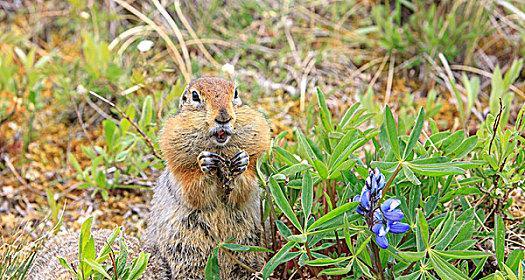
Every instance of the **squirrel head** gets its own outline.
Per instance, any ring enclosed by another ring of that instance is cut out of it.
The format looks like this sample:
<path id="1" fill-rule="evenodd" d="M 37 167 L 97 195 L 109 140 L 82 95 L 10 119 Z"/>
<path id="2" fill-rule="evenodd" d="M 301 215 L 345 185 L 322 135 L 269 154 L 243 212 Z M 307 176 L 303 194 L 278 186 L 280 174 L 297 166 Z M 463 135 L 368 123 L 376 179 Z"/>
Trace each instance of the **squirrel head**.
<path id="1" fill-rule="evenodd" d="M 182 94 L 179 105 L 179 111 L 199 111 L 205 115 L 206 122 L 209 129 L 209 135 L 216 145 L 223 146 L 227 144 L 233 133 L 236 120 L 236 114 L 235 109 L 242 104 L 238 91 L 234 83 L 231 81 L 215 77 L 201 77 L 190 82 Z"/>

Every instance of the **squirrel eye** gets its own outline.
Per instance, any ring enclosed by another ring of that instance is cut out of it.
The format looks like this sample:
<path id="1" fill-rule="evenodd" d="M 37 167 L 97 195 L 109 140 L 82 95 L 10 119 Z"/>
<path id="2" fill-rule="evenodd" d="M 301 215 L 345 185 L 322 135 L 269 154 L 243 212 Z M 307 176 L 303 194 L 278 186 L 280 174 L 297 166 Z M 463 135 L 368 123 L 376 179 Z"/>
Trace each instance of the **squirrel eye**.
<path id="1" fill-rule="evenodd" d="M 238 91 L 236 88 L 234 92 L 234 97 L 235 99 L 239 97 L 238 95 Z"/>
<path id="2" fill-rule="evenodd" d="M 200 98 L 198 93 L 196 91 L 192 91 L 192 101 L 199 102 L 200 102 Z"/>

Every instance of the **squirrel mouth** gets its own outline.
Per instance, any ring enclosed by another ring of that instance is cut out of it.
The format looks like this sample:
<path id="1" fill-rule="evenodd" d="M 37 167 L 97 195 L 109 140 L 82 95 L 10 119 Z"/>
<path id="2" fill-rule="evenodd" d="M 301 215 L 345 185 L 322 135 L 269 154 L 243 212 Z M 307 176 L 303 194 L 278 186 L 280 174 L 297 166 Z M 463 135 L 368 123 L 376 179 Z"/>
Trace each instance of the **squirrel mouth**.
<path id="1" fill-rule="evenodd" d="M 222 127 L 215 127 L 212 131 L 212 136 L 217 145 L 221 145 L 221 146 L 226 144 L 229 140 L 231 138 L 232 132 L 230 127 L 224 127 L 220 126 Z"/>

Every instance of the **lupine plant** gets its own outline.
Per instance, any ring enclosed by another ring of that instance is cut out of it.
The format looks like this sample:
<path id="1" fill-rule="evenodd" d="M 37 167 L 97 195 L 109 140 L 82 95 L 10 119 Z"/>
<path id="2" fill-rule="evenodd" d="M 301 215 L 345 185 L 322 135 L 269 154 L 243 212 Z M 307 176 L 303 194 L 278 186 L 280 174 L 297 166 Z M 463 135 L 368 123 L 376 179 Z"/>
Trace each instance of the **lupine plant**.
<path id="1" fill-rule="evenodd" d="M 476 155 L 478 147 L 484 146 L 477 136 L 466 136 L 464 132 L 439 131 L 433 119 L 426 119 L 424 109 L 420 110 L 412 125 L 397 126 L 394 116 L 390 108 L 386 107 L 381 118 L 377 118 L 357 104 L 349 108 L 339 122 L 335 122 L 327 106 L 322 91 L 317 91 L 319 119 L 314 119 L 304 131 L 296 128 L 293 141 L 285 141 L 286 132 L 275 137 L 272 149 L 258 165 L 257 170 L 266 191 L 262 218 L 269 218 L 271 228 L 267 231 L 268 247 L 275 252 L 261 271 L 262 278 L 303 278 L 316 277 L 328 279 L 467 279 L 500 276 L 515 279 L 523 276 L 523 250 L 514 250 L 505 262 L 505 226 L 500 216 L 487 216 L 483 205 L 476 206 L 473 202 L 482 194 L 476 187 L 481 181 L 474 174 L 488 167 L 485 160 Z M 218 273 L 218 267 L 209 264 L 207 277 L 211 279 L 214 271 Z M 480 245 L 479 240 L 494 240 L 495 246 Z M 383 119 L 379 129 L 370 124 L 371 120 Z M 489 230 L 488 223 L 495 223 L 496 231 Z M 498 268 L 486 260 L 497 259 Z"/>

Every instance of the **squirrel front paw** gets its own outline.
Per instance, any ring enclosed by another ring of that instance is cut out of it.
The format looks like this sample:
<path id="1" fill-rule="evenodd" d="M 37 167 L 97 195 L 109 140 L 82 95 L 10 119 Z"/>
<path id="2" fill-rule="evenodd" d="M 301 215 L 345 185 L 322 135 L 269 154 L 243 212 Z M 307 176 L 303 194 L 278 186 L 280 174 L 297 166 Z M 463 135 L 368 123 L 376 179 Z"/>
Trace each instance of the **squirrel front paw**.
<path id="1" fill-rule="evenodd" d="M 204 151 L 199 154 L 198 158 L 198 163 L 200 168 L 203 173 L 210 174 L 216 174 L 220 172 L 222 173 L 222 169 L 224 169 L 225 164 L 226 160 L 224 158 L 217 154 L 212 152 Z"/>
<path id="2" fill-rule="evenodd" d="M 234 155 L 230 161 L 230 172 L 231 176 L 237 176 L 247 170 L 247 169 L 249 162 L 249 155 L 243 150 L 239 152 L 235 155 Z"/>

